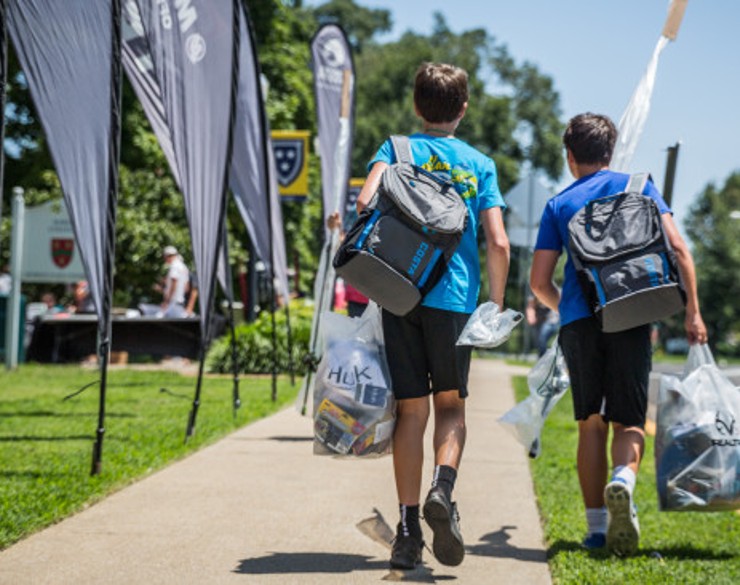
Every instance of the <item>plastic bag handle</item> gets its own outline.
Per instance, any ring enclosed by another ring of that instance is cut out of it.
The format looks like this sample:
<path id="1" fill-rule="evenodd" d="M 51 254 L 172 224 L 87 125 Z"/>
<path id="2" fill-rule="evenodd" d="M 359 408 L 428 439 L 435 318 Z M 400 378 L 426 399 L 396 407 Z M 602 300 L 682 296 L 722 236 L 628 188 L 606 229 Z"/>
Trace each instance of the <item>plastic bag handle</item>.
<path id="1" fill-rule="evenodd" d="M 702 366 L 708 365 L 717 366 L 708 344 L 704 344 L 694 344 L 690 346 L 684 370 L 684 376 L 688 375 Z"/>

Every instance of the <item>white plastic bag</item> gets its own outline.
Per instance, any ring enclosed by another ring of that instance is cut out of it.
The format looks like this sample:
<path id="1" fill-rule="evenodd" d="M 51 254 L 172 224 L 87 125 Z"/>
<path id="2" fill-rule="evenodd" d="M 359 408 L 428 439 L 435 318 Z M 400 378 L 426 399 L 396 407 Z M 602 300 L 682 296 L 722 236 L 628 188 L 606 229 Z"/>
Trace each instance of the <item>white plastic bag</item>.
<path id="1" fill-rule="evenodd" d="M 691 345 L 683 379 L 673 376 L 662 375 L 658 398 L 655 449 L 656 478 L 661 511 L 683 510 L 714 511 L 740 508 L 740 391 L 718 368 L 707 345 Z"/>
<path id="2" fill-rule="evenodd" d="M 536 458 L 540 455 L 541 447 L 540 437 L 543 425 L 548 415 L 565 393 L 570 385 L 570 380 L 564 358 L 557 339 L 533 367 L 527 377 L 528 384 L 530 391 L 530 396 L 513 407 L 498 419 L 528 451 L 530 458 Z"/>
<path id="3" fill-rule="evenodd" d="M 324 317 L 324 352 L 315 375 L 314 400 L 314 453 L 324 455 L 355 456 L 363 457 L 384 455 L 391 452 L 391 442 L 395 421 L 395 406 L 385 354 L 380 311 L 376 303 L 370 303 L 360 318 L 352 318 L 336 313 L 327 313 Z"/>
<path id="4" fill-rule="evenodd" d="M 490 301 L 479 305 L 470 317 L 456 343 L 458 345 L 468 345 L 483 348 L 494 348 L 505 342 L 510 336 L 513 330 L 523 317 L 521 313 L 508 308 L 502 313 L 496 303 Z"/>

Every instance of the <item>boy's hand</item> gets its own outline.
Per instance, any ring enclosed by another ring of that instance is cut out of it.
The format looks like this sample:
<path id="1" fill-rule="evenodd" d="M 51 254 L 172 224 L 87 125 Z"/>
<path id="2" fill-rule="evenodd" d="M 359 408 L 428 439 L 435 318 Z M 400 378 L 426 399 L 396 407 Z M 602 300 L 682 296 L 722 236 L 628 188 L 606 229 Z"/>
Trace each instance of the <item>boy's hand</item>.
<path id="1" fill-rule="evenodd" d="M 333 230 L 341 228 L 342 222 L 338 212 L 333 212 L 327 219 L 327 227 L 329 230 Z"/>
<path id="2" fill-rule="evenodd" d="M 703 344 L 707 342 L 708 338 L 707 330 L 700 313 L 687 311 L 684 324 L 686 332 L 687 338 L 690 344 Z"/>

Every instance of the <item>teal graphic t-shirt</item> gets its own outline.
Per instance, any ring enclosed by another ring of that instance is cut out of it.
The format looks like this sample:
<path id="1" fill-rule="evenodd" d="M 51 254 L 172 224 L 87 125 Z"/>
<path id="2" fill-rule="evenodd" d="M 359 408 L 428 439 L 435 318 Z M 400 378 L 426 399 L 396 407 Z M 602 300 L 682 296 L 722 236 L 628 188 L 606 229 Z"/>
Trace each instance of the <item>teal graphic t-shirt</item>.
<path id="1" fill-rule="evenodd" d="M 480 269 L 477 240 L 480 211 L 494 207 L 506 208 L 498 186 L 496 166 L 493 160 L 458 138 L 434 137 L 424 134 L 415 134 L 409 137 L 415 164 L 433 173 L 452 181 L 458 193 L 466 203 L 468 210 L 468 223 L 460 243 L 451 259 L 445 274 L 430 292 L 424 297 L 422 304 L 429 307 L 471 314 L 477 306 L 480 286 Z M 369 171 L 376 162 L 396 163 L 391 140 L 387 139 L 367 166 Z"/>

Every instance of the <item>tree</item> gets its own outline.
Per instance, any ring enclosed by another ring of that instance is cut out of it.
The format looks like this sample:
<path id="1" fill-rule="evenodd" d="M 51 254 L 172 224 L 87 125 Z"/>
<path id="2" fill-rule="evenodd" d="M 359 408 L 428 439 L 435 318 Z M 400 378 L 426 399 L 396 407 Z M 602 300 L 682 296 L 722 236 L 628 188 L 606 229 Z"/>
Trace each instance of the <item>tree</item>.
<path id="1" fill-rule="evenodd" d="M 391 13 L 384 9 L 371 9 L 358 5 L 352 0 L 332 0 L 316 8 L 314 14 L 319 24 L 330 22 L 338 23 L 344 30 L 353 49 L 357 52 L 361 52 L 366 44 L 372 41 L 373 37 L 377 34 L 390 31 L 392 27 L 392 20 Z"/>
<path id="2" fill-rule="evenodd" d="M 724 353 L 740 354 L 740 305 L 737 301 L 740 295 L 740 217 L 740 170 L 728 177 L 720 190 L 713 184 L 708 184 L 691 207 L 685 227 L 693 246 L 693 254 L 697 270 L 697 276 L 702 314 L 708 329 L 710 346 Z"/>
<path id="3" fill-rule="evenodd" d="M 559 97 L 550 78 L 542 74 L 530 63 L 518 68 L 504 46 L 499 44 L 481 28 L 456 34 L 449 29 L 442 15 L 436 14 L 436 25 L 429 37 L 408 31 L 397 41 L 384 44 L 368 44 L 356 58 L 357 80 L 357 98 L 353 163 L 353 174 L 364 177 L 366 164 L 382 141 L 391 133 L 410 133 L 418 130 L 420 126 L 413 109 L 413 75 L 422 61 L 451 62 L 466 69 L 469 75 L 470 107 L 458 130 L 459 136 L 493 158 L 498 165 L 500 189 L 505 192 L 518 181 L 523 163 L 527 162 L 553 179 L 559 178 L 563 163 L 560 137 L 561 131 Z M 490 91 L 495 81 L 497 93 Z"/>

